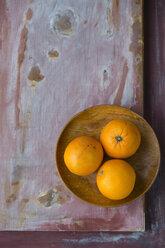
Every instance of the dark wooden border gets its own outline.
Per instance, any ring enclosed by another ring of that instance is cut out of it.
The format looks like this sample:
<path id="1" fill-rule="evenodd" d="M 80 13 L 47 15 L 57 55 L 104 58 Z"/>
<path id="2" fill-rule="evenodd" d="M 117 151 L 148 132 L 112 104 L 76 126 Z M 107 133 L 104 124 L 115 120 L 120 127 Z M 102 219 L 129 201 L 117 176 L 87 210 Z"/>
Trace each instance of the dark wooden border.
<path id="1" fill-rule="evenodd" d="M 145 41 L 144 64 L 144 116 L 152 126 L 156 133 L 160 142 L 162 158 L 158 177 L 152 187 L 146 195 L 146 231 L 144 232 L 129 233 L 85 232 L 14 232 L 0 232 L 0 247 L 5 248 L 15 247 L 20 248 L 28 247 L 37 248 L 58 248 L 83 247 L 94 248 L 101 247 L 114 248 L 118 247 L 123 248 L 138 248 L 142 247 L 161 248 L 165 247 L 165 51 L 164 47 L 165 41 L 165 0 L 144 0 L 144 37 Z"/>

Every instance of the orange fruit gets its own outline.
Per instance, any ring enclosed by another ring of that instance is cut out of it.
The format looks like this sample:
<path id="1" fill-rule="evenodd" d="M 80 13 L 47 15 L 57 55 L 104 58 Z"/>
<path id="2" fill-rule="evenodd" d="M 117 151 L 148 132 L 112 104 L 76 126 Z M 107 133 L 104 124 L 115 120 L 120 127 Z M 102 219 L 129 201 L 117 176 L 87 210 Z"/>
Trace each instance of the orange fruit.
<path id="1" fill-rule="evenodd" d="M 138 129 L 135 124 L 127 120 L 120 119 L 116 119 L 111 121 L 105 126 L 101 132 L 100 139 L 101 142 L 105 151 L 110 157 L 117 158 L 127 158 L 131 156 L 136 152 L 140 145 L 141 141 L 141 135 Z"/>
<path id="2" fill-rule="evenodd" d="M 100 192 L 106 197 L 110 199 L 117 200 L 118 200 L 122 199 L 126 197 L 131 193 L 133 189 L 135 184 L 136 176 L 135 172 L 133 168 L 130 164 L 125 161 L 117 159 L 113 159 L 104 163 L 100 168 L 97 174 L 97 185 Z"/>
<path id="3" fill-rule="evenodd" d="M 98 141 L 91 137 L 86 136 L 82 136 L 77 138 L 76 138 L 69 143 L 64 153 L 64 160 L 67 167 L 74 174 L 83 176 L 88 175 L 92 173 L 97 170 L 97 169 L 100 165 L 103 159 L 103 150 L 102 145 Z"/>

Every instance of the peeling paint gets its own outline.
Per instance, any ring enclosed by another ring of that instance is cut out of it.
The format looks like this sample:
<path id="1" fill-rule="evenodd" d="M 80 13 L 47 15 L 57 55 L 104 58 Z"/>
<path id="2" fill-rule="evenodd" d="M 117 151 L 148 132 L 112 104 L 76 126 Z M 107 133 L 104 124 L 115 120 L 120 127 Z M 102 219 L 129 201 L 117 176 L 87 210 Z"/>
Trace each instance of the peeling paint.
<path id="1" fill-rule="evenodd" d="M 27 21 L 31 20 L 32 16 L 33 16 L 33 12 L 31 8 L 29 8 L 26 13 L 26 19 Z"/>
<path id="2" fill-rule="evenodd" d="M 43 192 L 40 194 L 39 195 L 37 198 L 37 201 L 42 205 L 46 207 L 49 207 L 53 205 L 54 203 L 55 205 L 56 199 L 55 199 L 57 192 L 52 189 L 48 190 L 47 192 Z"/>
<path id="3" fill-rule="evenodd" d="M 10 193 L 11 194 L 7 197 L 6 202 L 8 206 L 16 201 L 16 199 L 17 199 L 21 184 L 19 183 L 17 184 L 12 185 Z"/>
<path id="4" fill-rule="evenodd" d="M 114 33 L 115 32 L 116 34 L 119 30 L 120 22 L 119 5 L 119 0 L 110 0 L 112 1 L 108 1 L 108 5 L 111 5 L 107 7 L 107 18 L 109 25 L 109 30 L 107 31 L 107 35 L 108 33 L 111 37 Z"/>
<path id="5" fill-rule="evenodd" d="M 17 89 L 16 104 L 16 108 L 17 118 L 16 116 L 17 122 L 17 126 L 19 127 L 21 126 L 20 117 L 20 93 L 21 81 L 20 77 L 21 69 L 22 64 L 25 57 L 26 45 L 27 47 L 26 43 L 27 41 L 28 29 L 26 27 L 26 25 L 25 24 L 21 32 L 19 45 L 18 52 L 18 57 L 17 64 L 18 68 L 17 71 L 18 69 L 17 76 Z"/>
<path id="6" fill-rule="evenodd" d="M 75 22 L 75 18 L 74 14 L 72 10 L 66 10 L 63 12 L 61 12 L 56 15 L 54 20 L 53 21 L 53 27 L 57 32 L 58 33 L 60 34 L 69 36 L 72 35 L 72 34 L 74 30 Z"/>
<path id="7" fill-rule="evenodd" d="M 82 226 L 83 225 L 83 221 L 81 220 L 77 220 L 70 218 L 66 217 L 62 217 L 62 219 L 61 217 L 59 221 L 56 222 L 63 223 L 69 225 L 73 224 L 74 225 L 75 224 L 79 226 Z"/>
<path id="8" fill-rule="evenodd" d="M 120 84 L 118 90 L 118 91 L 114 100 L 114 105 L 121 104 L 122 95 L 123 89 L 124 91 L 125 82 L 127 77 L 128 71 L 128 66 L 127 61 L 125 61 L 123 67 L 121 79 Z"/>
<path id="9" fill-rule="evenodd" d="M 52 58 L 56 58 L 56 60 L 59 56 L 59 52 L 56 50 L 53 49 L 49 51 L 48 54 L 49 58 L 54 59 Z"/>
<path id="10" fill-rule="evenodd" d="M 39 66 L 33 66 L 30 71 L 27 78 L 31 81 L 39 82 L 43 80 L 44 78 L 44 77 L 41 72 Z"/>
<path id="11" fill-rule="evenodd" d="M 64 186 L 62 185 L 58 185 L 53 189 L 51 189 L 47 191 L 40 193 L 38 197 L 37 196 L 37 201 L 42 205 L 46 207 L 49 207 L 55 204 L 55 203 L 61 205 L 65 203 L 69 200 L 70 200 L 70 198 L 68 194 L 67 195 L 66 190 Z"/>

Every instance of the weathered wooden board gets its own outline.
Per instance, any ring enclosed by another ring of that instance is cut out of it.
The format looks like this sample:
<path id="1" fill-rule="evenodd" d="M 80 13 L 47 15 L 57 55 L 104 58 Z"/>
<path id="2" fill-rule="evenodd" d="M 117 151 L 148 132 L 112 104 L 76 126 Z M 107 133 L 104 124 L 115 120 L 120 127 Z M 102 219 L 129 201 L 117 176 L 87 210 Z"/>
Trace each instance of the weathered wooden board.
<path id="1" fill-rule="evenodd" d="M 128 0 L 123 1 L 113 0 L 86 0 L 82 1 L 62 0 L 23 0 L 0 0 L 0 54 L 0 105 L 1 111 L 0 134 L 1 183 L 0 196 L 0 230 L 55 230 L 108 231 L 112 230 L 133 231 L 144 229 L 144 219 L 143 198 L 123 207 L 115 208 L 101 208 L 89 205 L 74 197 L 63 185 L 57 174 L 54 158 L 54 152 L 58 136 L 65 123 L 76 113 L 88 107 L 98 104 L 116 104 L 130 108 L 142 114 L 143 103 L 142 78 L 143 47 L 142 26 L 142 1 Z"/>

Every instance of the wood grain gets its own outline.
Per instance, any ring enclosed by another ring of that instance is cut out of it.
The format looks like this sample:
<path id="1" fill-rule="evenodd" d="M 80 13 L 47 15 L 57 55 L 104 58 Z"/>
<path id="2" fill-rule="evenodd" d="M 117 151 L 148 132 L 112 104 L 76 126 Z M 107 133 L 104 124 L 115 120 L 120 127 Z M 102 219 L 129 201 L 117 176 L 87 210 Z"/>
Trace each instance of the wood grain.
<path id="1" fill-rule="evenodd" d="M 0 211 L 0 230 L 7 230 L 117 230 L 131 231 L 144 229 L 143 198 L 130 205 L 113 211 L 95 207 L 89 206 L 72 196 L 63 185 L 57 173 L 54 158 L 55 148 L 58 137 L 62 128 L 73 115 L 86 108 L 98 104 L 117 104 L 133 109 L 137 112 L 142 114 L 143 104 L 143 88 L 142 84 L 143 78 L 142 68 L 143 60 L 142 13 L 142 1 L 129 0 L 123 1 L 112 0 L 106 1 L 77 1 L 68 0 L 60 1 L 52 0 L 48 1 L 40 0 L 31 1 L 27 0 L 22 1 L 2 0 L 0 4 L 1 46 L 0 67 L 1 81 L 0 101 L 1 117 L 0 131 L 1 153 L 1 174 L 2 180 L 1 184 Z"/>

